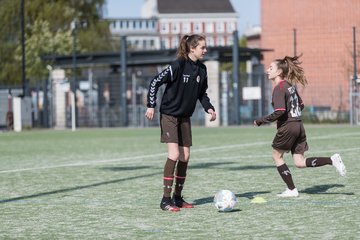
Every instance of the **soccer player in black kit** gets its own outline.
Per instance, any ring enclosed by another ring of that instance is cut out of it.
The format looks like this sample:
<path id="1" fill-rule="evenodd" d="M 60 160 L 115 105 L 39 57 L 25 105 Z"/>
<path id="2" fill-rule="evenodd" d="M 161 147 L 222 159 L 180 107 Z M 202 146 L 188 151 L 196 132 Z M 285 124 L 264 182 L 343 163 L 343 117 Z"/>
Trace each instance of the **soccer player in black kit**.
<path id="1" fill-rule="evenodd" d="M 291 151 L 292 156 L 296 167 L 300 168 L 311 167 L 318 167 L 328 165 L 333 165 L 341 176 L 345 176 L 346 172 L 345 166 L 339 154 L 335 154 L 330 157 L 310 157 L 305 159 L 304 152 L 308 150 L 308 146 L 304 127 L 301 118 L 301 112 L 304 108 L 304 104 L 295 86 L 298 82 L 304 86 L 308 83 L 297 56 L 291 57 L 286 56 L 285 58 L 276 60 L 272 62 L 267 70 L 268 78 L 273 81 L 275 85 L 272 96 L 272 104 L 275 111 L 271 114 L 255 120 L 253 126 L 259 126 L 264 123 L 268 123 L 277 121 L 277 131 L 272 144 L 273 149 L 272 156 L 278 171 L 288 188 L 277 196 L 282 197 L 298 197 L 299 193 L 293 182 L 291 173 L 283 158 L 284 153 Z"/>
<path id="2" fill-rule="evenodd" d="M 197 100 L 199 100 L 204 109 L 210 116 L 210 121 L 214 121 L 216 117 L 215 109 L 211 103 L 206 91 L 208 87 L 207 78 L 207 70 L 205 65 L 198 60 L 202 59 L 207 51 L 205 37 L 200 35 L 195 34 L 182 36 L 177 52 L 177 59 L 174 61 L 159 74 L 155 78 L 151 80 L 147 98 L 147 110 L 145 115 L 147 119 L 151 120 L 154 118 L 154 114 L 156 103 L 156 95 L 159 88 L 162 84 L 167 84 L 161 102 L 160 113 L 161 142 L 167 143 L 168 156 L 164 167 L 163 184 L 164 182 L 163 196 L 160 205 L 160 209 L 177 213 L 181 208 L 193 208 L 192 204 L 186 202 L 183 198 L 181 194 L 184 185 L 192 143 L 191 123 L 190 118 L 194 112 Z M 171 195 L 174 179 L 175 181 L 175 187 L 172 197 Z"/>

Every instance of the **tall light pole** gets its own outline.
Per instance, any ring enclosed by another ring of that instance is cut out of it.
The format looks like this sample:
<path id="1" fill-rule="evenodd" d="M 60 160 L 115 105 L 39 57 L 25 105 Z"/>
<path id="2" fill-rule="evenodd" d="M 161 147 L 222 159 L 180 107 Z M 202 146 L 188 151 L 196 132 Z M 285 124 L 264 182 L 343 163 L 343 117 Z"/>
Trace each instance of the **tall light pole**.
<path id="1" fill-rule="evenodd" d="M 24 5 L 24 1 L 26 0 L 21 0 L 21 41 L 22 59 L 22 88 L 23 96 L 26 96 L 27 92 L 26 91 L 26 69 L 25 62 L 26 64 L 25 57 L 25 22 Z"/>
<path id="2" fill-rule="evenodd" d="M 76 17 L 71 23 L 72 34 L 73 38 L 73 48 L 72 53 L 73 73 L 72 92 L 73 95 L 71 99 L 72 99 L 72 130 L 75 131 L 77 124 L 77 115 L 76 96 L 76 91 L 77 79 L 76 70 L 77 70 L 76 53 L 77 45 L 76 47 L 77 36 L 77 32 L 76 34 L 77 28 L 77 22 Z"/>
<path id="3" fill-rule="evenodd" d="M 44 99 L 46 99 L 46 111 L 44 111 L 44 115 L 48 116 L 46 118 L 45 124 L 46 122 L 46 127 L 48 127 L 52 128 L 53 126 L 53 101 L 52 76 L 53 69 L 51 65 L 47 65 L 46 67 L 48 71 L 48 84 L 45 86 L 46 90 L 45 92 L 48 94 L 44 95 Z M 50 97 L 50 102 L 49 99 L 49 95 Z"/>
<path id="4" fill-rule="evenodd" d="M 297 52 L 297 31 L 295 27 L 293 30 L 293 38 L 294 52 L 294 56 L 296 56 Z"/>
<path id="5" fill-rule="evenodd" d="M 239 98 L 239 46 L 238 31 L 234 31 L 233 34 L 233 47 L 232 51 L 233 73 L 233 83 L 234 103 L 234 122 L 237 126 L 241 121 L 240 120 L 240 112 L 239 114 L 240 109 Z"/>
<path id="6" fill-rule="evenodd" d="M 124 34 L 122 37 L 121 35 L 121 40 L 120 45 L 121 43 L 120 56 L 120 61 L 121 69 L 120 74 L 120 79 L 121 99 L 121 110 L 122 108 L 121 115 L 122 125 L 125 126 L 129 125 L 128 124 L 127 107 L 126 88 L 127 72 L 127 44 L 126 37 Z"/>
<path id="7" fill-rule="evenodd" d="M 353 57 L 354 71 L 353 75 L 354 87 L 353 93 L 354 99 L 353 106 L 354 104 L 354 120 L 355 124 L 358 124 L 359 120 L 359 102 L 358 83 L 357 68 L 357 64 L 356 57 L 357 59 L 356 48 L 356 28 L 354 25 L 353 30 Z"/>
<path id="8" fill-rule="evenodd" d="M 353 55 L 354 71 L 353 77 L 354 79 L 354 87 L 355 85 L 354 91 L 357 92 L 357 64 L 356 57 L 357 59 L 356 46 L 356 28 L 354 25 L 353 30 Z"/>

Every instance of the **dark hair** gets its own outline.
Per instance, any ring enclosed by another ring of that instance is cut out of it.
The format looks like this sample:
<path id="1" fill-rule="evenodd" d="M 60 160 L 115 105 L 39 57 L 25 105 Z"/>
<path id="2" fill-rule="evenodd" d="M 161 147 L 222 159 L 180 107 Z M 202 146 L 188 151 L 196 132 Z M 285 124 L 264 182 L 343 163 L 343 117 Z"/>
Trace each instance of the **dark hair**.
<path id="1" fill-rule="evenodd" d="M 280 75 L 284 80 L 285 78 L 292 84 L 301 83 L 304 87 L 307 83 L 307 80 L 304 74 L 304 71 L 300 64 L 303 63 L 298 60 L 302 55 L 301 53 L 301 55 L 292 57 L 286 56 L 282 59 L 276 59 L 275 61 L 276 63 L 278 68 L 282 70 L 282 72 Z"/>
<path id="2" fill-rule="evenodd" d="M 189 53 L 191 48 L 195 48 L 198 46 L 199 42 L 199 41 L 206 40 L 204 36 L 196 34 L 192 34 L 194 35 L 185 35 L 181 38 L 179 46 L 177 52 L 177 58 L 188 59 L 188 53 Z"/>

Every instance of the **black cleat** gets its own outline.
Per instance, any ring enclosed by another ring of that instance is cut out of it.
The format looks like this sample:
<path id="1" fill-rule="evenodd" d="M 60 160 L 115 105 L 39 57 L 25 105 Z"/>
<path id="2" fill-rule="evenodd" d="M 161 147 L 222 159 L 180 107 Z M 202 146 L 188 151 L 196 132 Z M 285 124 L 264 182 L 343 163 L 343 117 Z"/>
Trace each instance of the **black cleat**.
<path id="1" fill-rule="evenodd" d="M 165 211 L 176 212 L 180 211 L 180 207 L 179 209 L 177 206 L 174 206 L 173 202 L 172 202 L 170 197 L 163 197 L 160 204 L 160 208 Z"/>
<path id="2" fill-rule="evenodd" d="M 182 198 L 184 197 L 173 195 L 172 202 L 173 200 L 173 204 L 177 207 L 182 208 L 194 208 L 193 204 L 188 203 Z"/>

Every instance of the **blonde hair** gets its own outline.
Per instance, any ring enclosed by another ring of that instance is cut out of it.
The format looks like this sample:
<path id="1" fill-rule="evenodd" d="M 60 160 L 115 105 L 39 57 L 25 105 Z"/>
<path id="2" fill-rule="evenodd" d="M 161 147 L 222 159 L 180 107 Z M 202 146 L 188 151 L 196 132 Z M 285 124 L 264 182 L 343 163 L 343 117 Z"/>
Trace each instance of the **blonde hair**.
<path id="1" fill-rule="evenodd" d="M 299 64 L 303 63 L 298 60 L 302 55 L 298 56 L 291 57 L 287 56 L 286 56 L 282 59 L 276 59 L 275 61 L 277 65 L 278 68 L 282 70 L 282 72 L 280 76 L 285 79 L 285 78 L 292 84 L 300 83 L 304 86 L 308 83 L 306 77 L 305 77 L 303 68 Z"/>
<path id="2" fill-rule="evenodd" d="M 192 48 L 196 48 L 198 46 L 199 42 L 200 41 L 205 40 L 205 37 L 201 35 L 195 34 L 191 35 L 185 35 L 181 38 L 179 46 L 177 52 L 177 58 L 188 59 L 188 54 L 190 53 L 190 49 Z"/>

